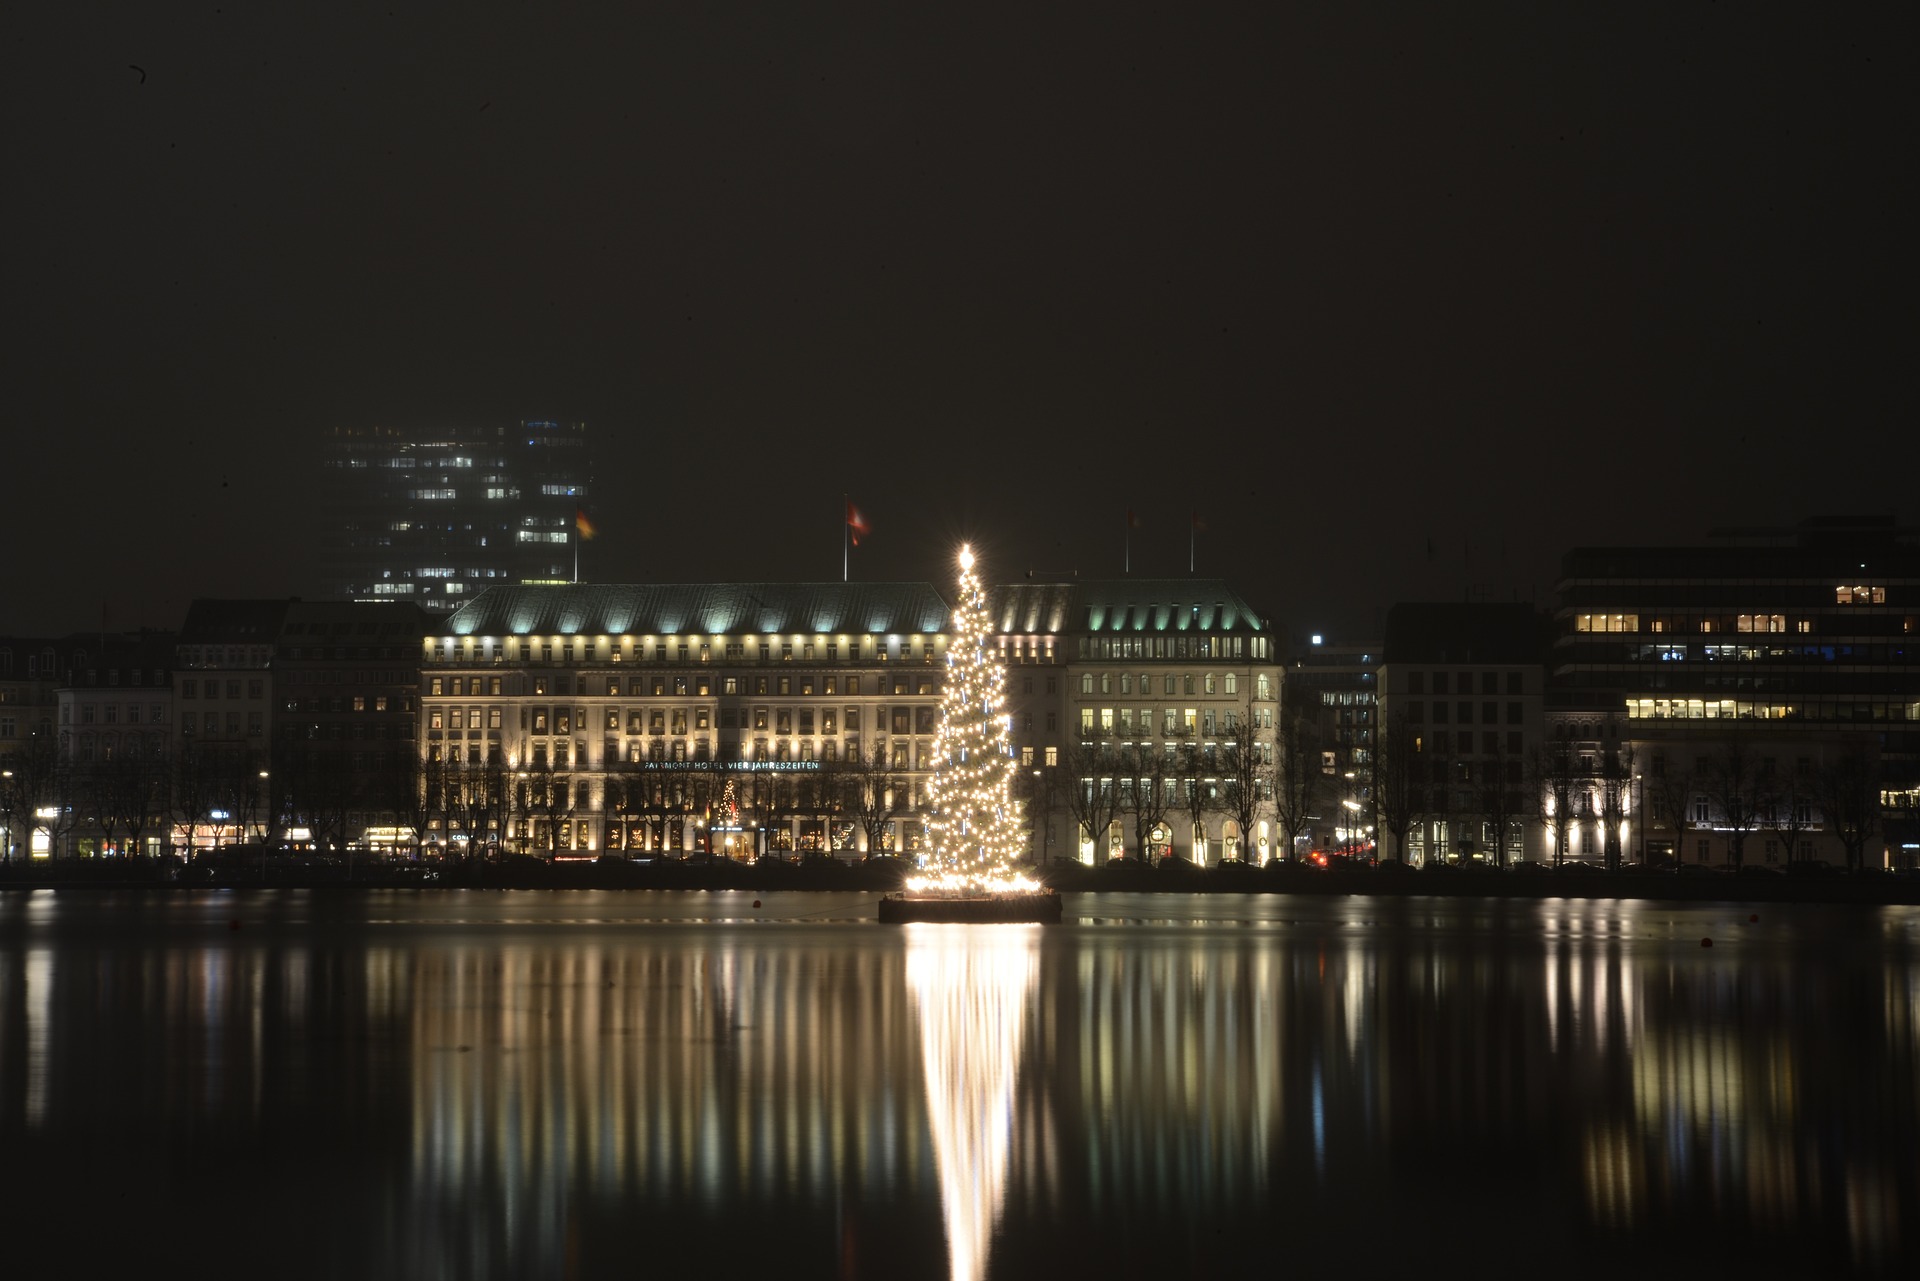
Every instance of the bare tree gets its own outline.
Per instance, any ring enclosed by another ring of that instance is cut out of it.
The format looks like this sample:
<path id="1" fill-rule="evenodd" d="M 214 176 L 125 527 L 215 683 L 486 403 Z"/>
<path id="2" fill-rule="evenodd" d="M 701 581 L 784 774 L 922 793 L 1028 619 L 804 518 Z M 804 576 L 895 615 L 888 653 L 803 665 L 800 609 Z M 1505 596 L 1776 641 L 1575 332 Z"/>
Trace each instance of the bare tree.
<path id="1" fill-rule="evenodd" d="M 361 795 L 362 784 L 344 755 L 336 751 L 313 750 L 309 757 L 309 778 L 307 811 L 315 845 L 330 849 L 335 855 L 345 855 L 350 873 L 353 865 L 353 845 L 348 836 L 349 818 Z"/>
<path id="2" fill-rule="evenodd" d="M 1281 858 L 1290 862 L 1296 858 L 1298 837 L 1310 828 L 1314 811 L 1325 783 L 1316 725 L 1304 715 L 1295 713 L 1284 718 L 1276 736 L 1271 788 L 1275 819 L 1282 841 Z"/>
<path id="3" fill-rule="evenodd" d="M 1690 772 L 1666 768 L 1664 761 L 1656 759 L 1657 769 L 1649 791 L 1650 813 L 1671 832 L 1673 860 L 1677 863 L 1684 860 L 1684 838 L 1691 821 L 1695 790 L 1694 778 Z"/>
<path id="4" fill-rule="evenodd" d="M 905 780 L 889 766 L 885 745 L 876 743 L 863 755 L 850 752 L 839 773 L 843 792 L 842 810 L 853 818 L 864 838 L 867 854 L 873 856 L 891 852 L 887 839 L 892 822 L 905 812 Z"/>
<path id="5" fill-rule="evenodd" d="M 1066 793 L 1067 806 L 1079 829 L 1093 845 L 1096 859 L 1103 859 L 1109 832 L 1120 814 L 1120 800 L 1114 775 L 1116 754 L 1110 739 L 1094 738 L 1072 746 L 1068 752 L 1069 787 Z"/>
<path id="6" fill-rule="evenodd" d="M 1728 836 L 1729 859 L 1736 870 L 1743 865 L 1745 840 L 1760 824 L 1765 806 L 1758 796 L 1760 773 L 1757 763 L 1740 737 L 1728 738 L 1720 751 L 1708 760 L 1707 786 Z"/>
<path id="7" fill-rule="evenodd" d="M 1149 848 L 1152 832 L 1162 824 L 1171 806 L 1171 791 L 1167 757 L 1150 742 L 1121 746 L 1113 755 L 1117 796 L 1120 812 L 1128 817 L 1133 830 L 1135 855 L 1143 862 L 1151 861 Z"/>
<path id="8" fill-rule="evenodd" d="M 434 754 L 420 755 L 412 745 L 402 745 L 396 750 L 383 754 L 378 767 L 379 794 L 383 807 L 395 816 L 396 824 L 410 829 L 413 858 L 417 862 L 434 820 L 447 812 L 445 801 L 449 766 Z"/>
<path id="9" fill-rule="evenodd" d="M 548 757 L 540 755 L 524 770 L 522 783 L 523 811 L 529 818 L 536 816 L 545 820 L 543 835 L 546 856 L 550 862 L 557 854 L 559 824 L 570 817 L 574 806 L 571 780 L 554 765 Z"/>
<path id="10" fill-rule="evenodd" d="M 146 834 L 162 824 L 169 807 L 167 801 L 168 761 L 150 752 L 129 751 L 112 760 L 103 806 L 112 812 L 114 828 L 125 830 L 128 844 L 135 856 L 144 855 Z"/>
<path id="11" fill-rule="evenodd" d="M 1521 774 L 1521 761 L 1507 755 L 1501 746 L 1502 740 L 1496 735 L 1493 739 L 1495 750 L 1490 757 L 1479 762 L 1478 797 L 1482 813 L 1492 834 L 1495 867 L 1504 868 L 1507 864 L 1510 827 L 1521 812 L 1519 791 Z"/>
<path id="12" fill-rule="evenodd" d="M 15 773 L 11 767 L 11 757 L 5 760 L 9 767 L 0 773 L 0 866 L 10 862 L 17 837 L 17 819 L 23 815 L 31 815 L 31 810 L 25 807 Z"/>
<path id="13" fill-rule="evenodd" d="M 1635 753 L 1630 743 L 1622 749 L 1608 748 L 1600 764 L 1597 779 L 1604 865 L 1610 870 L 1618 870 L 1623 860 L 1622 833 L 1626 823 L 1634 777 Z"/>
<path id="14" fill-rule="evenodd" d="M 1528 762 L 1529 784 L 1539 821 L 1553 834 L 1553 864 L 1558 867 L 1564 864 L 1568 852 L 1570 827 L 1575 820 L 1578 788 L 1569 745 L 1564 741 L 1557 741 L 1534 750 Z"/>
<path id="15" fill-rule="evenodd" d="M 1880 818 L 1880 799 L 1878 783 L 1871 763 L 1863 753 L 1849 752 L 1825 763 L 1817 775 L 1816 788 L 1823 816 L 1843 845 L 1849 871 L 1863 870 L 1865 847 L 1878 827 Z"/>
<path id="16" fill-rule="evenodd" d="M 1762 774 L 1763 821 L 1769 830 L 1777 835 L 1784 847 L 1783 861 L 1795 860 L 1802 835 L 1814 830 L 1813 811 L 1816 787 L 1814 776 L 1797 769 L 1786 774 L 1769 769 Z"/>
<path id="17" fill-rule="evenodd" d="M 80 799 L 78 807 L 82 812 L 82 820 L 101 833 L 100 852 L 104 853 L 107 847 L 115 845 L 115 835 L 121 828 L 121 816 L 113 798 L 118 768 L 126 758 L 122 754 L 93 762 L 78 771 L 76 792 Z"/>
<path id="18" fill-rule="evenodd" d="M 51 803 L 40 810 L 42 828 L 47 831 L 49 839 L 49 854 L 55 857 L 72 856 L 73 834 L 79 826 L 86 788 L 86 777 L 82 766 L 63 756 L 56 756 L 53 765 L 53 779 Z"/>
<path id="19" fill-rule="evenodd" d="M 1379 729 L 1375 744 L 1373 774 L 1374 800 L 1381 824 L 1394 838 L 1394 859 L 1405 862 L 1407 834 L 1425 818 L 1428 754 L 1415 749 L 1425 743 L 1413 733 L 1402 712 L 1396 711 Z"/>
<path id="20" fill-rule="evenodd" d="M 1222 810 L 1218 778 L 1212 777 L 1202 747 L 1190 742 L 1180 747 L 1181 777 L 1178 782 L 1181 789 L 1179 805 L 1190 823 L 1195 861 L 1199 861 L 1200 848 L 1205 843 L 1205 824 L 1208 817 Z"/>
<path id="21" fill-rule="evenodd" d="M 1262 812 L 1270 800 L 1271 746 L 1261 738 L 1252 707 L 1249 702 L 1236 712 L 1230 712 L 1221 735 L 1219 765 L 1221 781 L 1220 804 L 1235 823 L 1239 833 L 1239 858 L 1252 863 L 1248 855 L 1254 848 L 1254 834 Z"/>
<path id="22" fill-rule="evenodd" d="M 1052 861 L 1051 849 L 1054 837 L 1053 814 L 1061 802 L 1059 767 L 1043 765 L 1022 771 L 1022 789 L 1032 830 L 1033 858 L 1036 866 L 1044 866 Z"/>
<path id="23" fill-rule="evenodd" d="M 211 749 L 193 739 L 184 739 L 175 754 L 172 794 L 175 812 L 186 829 L 186 858 L 192 859 L 197 832 L 202 823 L 209 821 L 215 802 L 216 781 Z"/>

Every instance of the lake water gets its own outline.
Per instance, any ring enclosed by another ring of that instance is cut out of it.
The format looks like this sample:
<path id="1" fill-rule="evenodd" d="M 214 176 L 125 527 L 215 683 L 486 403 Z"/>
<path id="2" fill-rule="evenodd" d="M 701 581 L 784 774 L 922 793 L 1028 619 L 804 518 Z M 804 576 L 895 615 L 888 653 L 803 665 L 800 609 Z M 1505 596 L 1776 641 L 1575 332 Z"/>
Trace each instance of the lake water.
<path id="1" fill-rule="evenodd" d="M 911 1278 L 1371 1276 L 1393 1271 L 1494 1276 L 1907 1273 L 1915 1262 L 1920 1178 L 1920 909 L 1176 895 L 1071 895 L 1062 927 L 879 927 L 868 895 L 426 891 L 113 894 L 0 893 L 0 1214 L 7 1256 L 57 1260 L 60 1275 L 156 1274 L 407 1278 L 638 1277 Z"/>

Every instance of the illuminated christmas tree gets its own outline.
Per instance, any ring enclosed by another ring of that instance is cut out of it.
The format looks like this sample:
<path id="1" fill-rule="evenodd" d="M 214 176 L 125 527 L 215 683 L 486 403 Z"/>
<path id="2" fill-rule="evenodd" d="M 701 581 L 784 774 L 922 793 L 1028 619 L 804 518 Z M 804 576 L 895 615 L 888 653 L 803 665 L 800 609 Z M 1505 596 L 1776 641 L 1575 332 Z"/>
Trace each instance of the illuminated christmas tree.
<path id="1" fill-rule="evenodd" d="M 1004 702 L 1004 663 L 993 640 L 985 598 L 969 547 L 960 553 L 959 597 L 950 622 L 942 713 L 929 784 L 929 834 L 932 846 L 931 881 L 943 888 L 966 890 L 1008 889 L 1022 884 L 1014 870 L 1025 844 L 1025 824 L 1011 786 L 1014 765 Z"/>

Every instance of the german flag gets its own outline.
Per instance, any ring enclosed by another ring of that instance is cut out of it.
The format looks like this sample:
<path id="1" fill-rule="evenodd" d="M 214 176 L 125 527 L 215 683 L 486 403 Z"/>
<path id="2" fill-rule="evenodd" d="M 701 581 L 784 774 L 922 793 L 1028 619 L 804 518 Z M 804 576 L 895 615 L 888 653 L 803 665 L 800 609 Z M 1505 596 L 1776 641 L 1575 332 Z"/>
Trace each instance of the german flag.
<path id="1" fill-rule="evenodd" d="M 597 530 L 583 506 L 577 506 L 575 519 L 577 536 L 582 540 L 590 540 L 595 537 Z"/>

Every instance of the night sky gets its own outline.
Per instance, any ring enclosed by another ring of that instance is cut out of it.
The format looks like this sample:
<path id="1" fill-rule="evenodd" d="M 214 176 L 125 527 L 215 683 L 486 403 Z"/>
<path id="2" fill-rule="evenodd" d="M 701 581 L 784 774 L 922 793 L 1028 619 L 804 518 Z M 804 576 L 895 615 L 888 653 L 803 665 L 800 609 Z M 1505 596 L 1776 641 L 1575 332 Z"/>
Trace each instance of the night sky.
<path id="1" fill-rule="evenodd" d="M 1549 598 L 1560 552 L 1580 543 L 1695 541 L 1714 525 L 1784 524 L 1836 509 L 1914 514 L 1912 233 L 1917 217 L 1914 40 L 1902 6 L 1584 5 L 1087 6 L 658 4 L 402 7 L 226 5 L 22 5 L 4 20 L 6 433 L 0 633 L 178 622 L 193 596 L 318 594 L 309 470 L 326 426 L 584 419 L 596 438 L 597 525 L 584 576 L 607 582 L 839 577 L 843 491 L 872 523 L 853 575 L 951 582 L 951 544 L 973 538 L 997 578 L 1035 569 L 1118 574 L 1126 512 L 1135 511 L 1134 573 L 1185 574 L 1190 513 L 1200 513 L 1199 572 L 1225 575 L 1285 627 L 1368 631 L 1395 599 Z"/>

